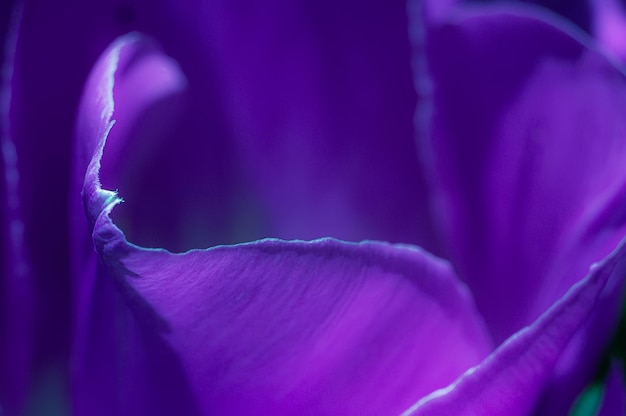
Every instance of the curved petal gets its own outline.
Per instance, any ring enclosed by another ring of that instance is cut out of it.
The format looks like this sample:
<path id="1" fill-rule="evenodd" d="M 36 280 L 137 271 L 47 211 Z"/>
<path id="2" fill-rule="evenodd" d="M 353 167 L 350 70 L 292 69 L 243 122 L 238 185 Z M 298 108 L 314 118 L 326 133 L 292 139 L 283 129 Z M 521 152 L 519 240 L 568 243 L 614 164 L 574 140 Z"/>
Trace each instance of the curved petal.
<path id="1" fill-rule="evenodd" d="M 455 415 L 500 415 L 521 416 L 531 414 L 547 414 L 534 411 L 542 394 L 542 390 L 551 376 L 552 369 L 563 353 L 571 339 L 590 315 L 602 302 L 602 292 L 608 287 L 612 287 L 623 281 L 626 274 L 626 239 L 607 258 L 594 266 L 587 277 L 572 287 L 565 296 L 561 299 L 534 323 L 513 335 L 482 363 L 475 368 L 471 369 L 447 388 L 427 396 L 413 406 L 405 415 L 418 416 L 436 415 L 440 416 Z M 561 409 L 562 413 L 555 414 L 565 414 L 568 409 Z"/>
<path id="2" fill-rule="evenodd" d="M 624 381 L 623 364 L 613 363 L 611 367 L 608 379 L 606 383 L 604 394 L 598 416 L 622 416 L 626 415 L 626 385 Z"/>
<path id="3" fill-rule="evenodd" d="M 357 241 L 367 238 L 423 244 L 434 250 L 436 246 L 426 210 L 426 190 L 413 139 L 412 116 L 416 102 L 411 80 L 404 0 L 384 4 L 374 1 L 300 1 L 276 0 L 262 4 L 194 1 L 183 6 L 177 1 L 84 2 L 69 0 L 56 4 L 40 0 L 29 0 L 23 40 L 23 111 L 19 118 L 23 146 L 27 151 L 34 140 L 54 133 L 54 147 L 46 142 L 46 151 L 63 161 L 70 143 L 61 139 L 68 138 L 82 83 L 97 54 L 117 36 L 136 29 L 151 36 L 182 65 L 191 87 L 177 105 L 178 112 L 173 129 L 160 131 L 161 140 L 151 142 L 148 122 L 140 123 L 137 143 L 127 151 L 133 154 L 137 167 L 123 166 L 116 184 L 122 192 L 142 189 L 141 198 L 127 203 L 116 212 L 117 220 L 136 241 L 177 251 L 196 247 L 253 240 L 260 237 L 305 238 L 328 236 Z M 58 182 L 69 175 L 67 170 L 53 168 L 44 160 L 25 170 L 30 184 L 47 172 Z M 194 185 L 200 185 L 193 194 L 175 185 L 170 172 L 176 172 Z M 173 224 L 159 235 L 151 233 L 152 226 L 162 221 Z M 41 74 L 40 68 L 58 60 L 67 64 Z M 156 206 L 150 214 L 140 210 L 144 202 Z M 35 194 L 32 206 L 44 205 Z M 42 40 L 40 29 L 51 35 Z M 173 196 L 164 202 L 163 192 Z"/>
<path id="4" fill-rule="evenodd" d="M 86 171 L 83 193 L 86 211 L 93 227 L 93 238 L 102 266 L 95 271 L 94 290 L 86 294 L 87 314 L 83 342 L 90 345 L 82 362 L 76 363 L 83 375 L 77 414 L 87 413 L 90 404 L 99 403 L 98 393 L 115 398 L 109 409 L 141 409 L 165 389 L 188 383 L 196 409 L 205 414 L 246 414 L 252 409 L 261 414 L 396 414 L 423 395 L 445 385 L 489 353 L 492 346 L 466 288 L 459 284 L 448 264 L 416 248 L 371 242 L 352 244 L 329 239 L 310 242 L 270 240 L 173 254 L 165 250 L 144 249 L 129 243 L 108 215 L 120 201 L 114 192 L 101 189 L 98 176 L 106 139 L 113 136 L 119 120 L 128 114 L 118 113 L 113 100 L 134 82 L 124 82 L 135 66 L 148 69 L 155 62 L 168 62 L 167 58 L 141 60 L 156 53 L 145 54 L 145 40 L 134 35 L 119 39 L 97 64 L 86 90 L 82 107 L 84 123 L 78 131 L 79 144 L 94 155 Z M 118 366 L 120 357 L 132 363 L 134 371 L 118 375 L 104 367 Z M 174 91 L 154 77 L 147 84 L 157 91 Z M 132 134 L 117 139 L 132 140 Z M 184 401 L 182 389 L 177 400 Z M 111 314 L 121 310 L 125 316 Z M 156 407 L 158 414 L 168 413 Z M 97 336 L 100 344 L 89 337 Z"/>
<path id="5" fill-rule="evenodd" d="M 76 280 L 74 289 L 76 294 L 74 336 L 72 355 L 72 411 L 78 415 L 143 414 L 198 414 L 194 401 L 190 395 L 186 380 L 174 353 L 155 332 L 146 330 L 124 303 L 117 284 L 97 260 L 92 239 L 93 224 L 87 224 L 83 204 L 73 207 L 74 218 L 72 238 L 72 267 Z M 156 50 L 153 43 L 137 34 L 131 34 L 113 46 L 109 54 L 97 63 L 86 85 L 77 124 L 77 144 L 74 171 L 78 189 L 82 188 L 86 171 L 98 137 L 103 137 L 109 132 L 114 109 L 113 88 L 117 81 L 122 88 L 115 106 L 127 119 L 120 118 L 117 131 L 129 135 L 133 129 L 129 118 L 137 118 L 151 103 L 179 93 L 186 88 L 186 81 L 175 62 Z M 111 148 L 113 156 L 122 152 L 119 142 L 114 135 Z M 124 76 L 115 77 L 117 68 Z M 125 55 L 121 53 L 124 45 L 128 46 Z"/>
<path id="6" fill-rule="evenodd" d="M 523 0 L 524 2 L 544 7 L 562 16 L 582 29 L 588 32 L 593 25 L 591 21 L 592 20 L 590 12 L 594 5 L 595 0 L 594 1 L 582 0 Z"/>
<path id="7" fill-rule="evenodd" d="M 429 152 L 436 199 L 435 212 L 439 217 L 455 267 L 472 288 L 479 307 L 498 343 L 534 320 L 588 272 L 589 265 L 604 258 L 617 244 L 626 232 L 626 216 L 621 208 L 626 202 L 626 122 L 622 116 L 626 103 L 626 85 L 624 75 L 585 43 L 583 36 L 551 15 L 512 6 L 507 8 L 460 9 L 445 22 L 431 27 L 426 35 L 426 55 L 432 88 L 429 122 L 431 138 L 425 145 Z M 561 413 L 591 376 L 597 362 L 617 323 L 622 292 L 620 287 L 610 288 L 602 295 L 605 299 L 590 322 L 573 341 L 557 367 L 550 400 L 562 401 L 555 413 Z"/>
<path id="8" fill-rule="evenodd" d="M 321 3 L 314 1 L 264 3 L 267 12 L 241 16 L 246 7 L 231 6 L 232 2 L 126 1 L 26 0 L 17 57 L 19 75 L 14 84 L 15 100 L 12 113 L 24 205 L 25 241 L 34 259 L 33 270 L 37 302 L 41 311 L 37 321 L 37 362 L 46 363 L 68 357 L 71 310 L 67 232 L 76 219 L 68 214 L 79 194 L 67 184 L 71 175 L 71 140 L 80 93 L 89 72 L 101 51 L 118 36 L 136 29 L 151 35 L 183 66 L 191 87 L 176 105 L 179 110 L 178 132 L 165 131 L 173 141 L 186 136 L 189 146 L 173 146 L 175 153 L 163 142 L 151 149 L 162 158 L 140 158 L 151 147 L 144 144 L 131 149 L 137 164 L 158 161 L 141 167 L 146 176 L 136 176 L 128 164 L 122 178 L 136 178 L 135 182 L 118 181 L 117 186 L 143 189 L 141 203 L 129 202 L 115 212 L 130 234 L 150 245 L 166 245 L 173 250 L 243 241 L 269 235 L 286 237 L 292 224 L 299 225 L 296 236 L 329 235 L 358 239 L 366 237 L 425 243 L 431 241 L 425 214 L 421 200 L 424 193 L 411 138 L 411 116 L 415 100 L 410 81 L 403 0 L 388 4 L 346 1 Z M 267 158 L 277 162 L 268 173 L 263 161 L 249 162 L 244 154 L 256 155 L 257 132 L 270 143 L 274 133 L 258 120 L 241 121 L 255 105 L 275 115 L 274 130 L 284 133 L 279 146 L 264 148 Z M 182 164 L 189 171 L 188 180 L 204 185 L 191 194 L 175 185 L 162 171 L 179 170 Z M 293 53 L 306 59 L 311 43 L 323 56 L 314 70 L 289 56 Z M 318 147 L 317 126 L 324 126 L 329 141 Z M 308 153 L 289 146 L 305 135 Z M 241 94 L 252 92 L 235 103 L 229 93 L 234 85 Z M 172 223 L 158 235 L 151 233 L 153 223 Z M 271 46 L 277 60 L 269 60 L 258 51 Z M 291 188 L 272 187 L 292 176 Z M 143 201 L 159 208 L 147 213 L 141 210 Z M 253 77 L 255 65 L 264 68 L 258 82 Z M 319 91 L 329 77 L 333 87 Z M 237 37 L 249 27 L 252 37 Z M 282 164 L 304 159 L 313 163 Z M 296 22 L 312 21 L 299 29 Z M 11 3 L 3 0 L 0 13 Z M 217 50 L 231 51 L 228 58 Z M 241 63 L 245 69 L 229 70 Z M 162 193 L 171 195 L 166 205 Z M 307 118 L 299 129 L 299 117 Z M 368 151 L 355 156 L 362 146 Z M 344 194 L 343 185 L 354 190 Z M 387 145 L 397 139 L 398 146 Z M 297 168 L 298 175 L 288 173 Z"/>

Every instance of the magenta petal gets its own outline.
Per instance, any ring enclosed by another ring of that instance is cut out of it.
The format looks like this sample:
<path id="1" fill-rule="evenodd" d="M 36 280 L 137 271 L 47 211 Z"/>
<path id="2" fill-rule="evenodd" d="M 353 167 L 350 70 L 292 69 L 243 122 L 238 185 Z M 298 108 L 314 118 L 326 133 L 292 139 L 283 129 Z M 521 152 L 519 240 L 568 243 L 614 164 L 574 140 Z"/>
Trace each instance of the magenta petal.
<path id="1" fill-rule="evenodd" d="M 85 151 L 95 151 L 86 173 L 83 191 L 85 205 L 93 230 L 93 240 L 104 269 L 92 264 L 94 290 L 85 292 L 85 324 L 79 344 L 88 345 L 75 365 L 83 376 L 75 399 L 80 413 L 97 403 L 99 382 L 104 398 L 114 397 L 113 410 L 140 409 L 167 389 L 188 385 L 198 409 L 205 414 L 246 414 L 252 409 L 259 414 L 398 414 L 420 397 L 448 384 L 467 368 L 483 359 L 493 348 L 466 288 L 460 285 L 449 265 L 417 248 L 370 242 L 353 244 L 327 239 L 310 242 L 269 240 L 177 254 L 158 249 L 144 249 L 127 242 L 123 233 L 108 216 L 119 200 L 115 193 L 100 188 L 98 173 L 106 139 L 116 130 L 113 96 L 127 70 L 122 62 L 146 46 L 143 38 L 133 35 L 119 39 L 97 64 L 85 92 L 78 138 Z M 107 380 L 105 367 L 121 365 L 106 345 L 112 345 L 134 368 L 120 376 L 111 370 Z M 184 403 L 182 389 L 173 403 Z M 90 378 L 90 365 L 95 366 L 97 378 Z M 106 335 L 89 327 L 110 330 Z M 117 76 L 118 64 L 125 69 Z M 163 84 L 157 83 L 153 88 L 158 91 Z"/>
<path id="2" fill-rule="evenodd" d="M 613 363 L 605 387 L 602 403 L 599 411 L 598 416 L 622 416 L 626 415 L 626 385 L 624 381 L 623 364 Z"/>
<path id="3" fill-rule="evenodd" d="M 561 299 L 534 323 L 515 334 L 506 341 L 492 354 L 479 365 L 467 372 L 449 387 L 424 398 L 404 414 L 414 416 L 491 415 L 524 416 L 532 413 L 541 397 L 542 390 L 551 376 L 551 371 L 562 355 L 573 336 L 593 311 L 602 301 L 601 295 L 604 290 L 623 282 L 626 271 L 626 240 L 603 261 L 593 266 L 588 276 L 576 285 Z M 566 409 L 559 412 L 551 414 L 565 414 Z"/>

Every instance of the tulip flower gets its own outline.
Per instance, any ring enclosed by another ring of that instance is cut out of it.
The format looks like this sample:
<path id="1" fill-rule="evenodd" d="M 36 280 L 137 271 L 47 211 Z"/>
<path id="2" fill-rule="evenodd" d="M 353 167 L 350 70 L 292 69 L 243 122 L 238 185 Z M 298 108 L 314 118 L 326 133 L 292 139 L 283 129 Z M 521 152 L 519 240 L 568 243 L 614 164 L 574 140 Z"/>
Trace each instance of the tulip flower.
<path id="1" fill-rule="evenodd" d="M 62 363 L 54 378 L 68 381 L 72 414 L 225 414 L 520 415 L 565 414 L 596 370 L 619 321 L 626 269 L 626 167 L 625 74 L 589 37 L 547 13 L 519 6 L 428 8 L 418 0 L 405 4 L 270 2 L 257 9 L 227 2 L 147 5 L 54 5 L 47 17 L 45 3 L 28 2 L 15 13 L 5 58 L 3 123 L 4 215 L 2 336 L 2 407 L 16 415 L 32 397 L 36 375 Z M 599 407 L 601 414 L 623 414 L 624 387 L 619 364 L 613 364 Z M 45 49 L 47 43 L 74 47 Z"/>

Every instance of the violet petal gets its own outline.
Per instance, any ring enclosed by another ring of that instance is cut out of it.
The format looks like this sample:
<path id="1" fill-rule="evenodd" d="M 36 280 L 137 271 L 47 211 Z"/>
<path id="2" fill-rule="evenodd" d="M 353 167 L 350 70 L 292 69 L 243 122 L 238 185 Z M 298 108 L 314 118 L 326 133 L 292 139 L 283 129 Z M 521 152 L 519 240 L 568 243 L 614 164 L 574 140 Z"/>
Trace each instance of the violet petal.
<path id="1" fill-rule="evenodd" d="M 161 141 L 155 158 L 142 157 L 151 142 L 128 144 L 136 164 L 107 165 L 119 174 L 116 185 L 122 193 L 140 195 L 115 211 L 116 220 L 132 240 L 147 246 L 161 246 L 178 252 L 194 247 L 254 240 L 263 236 L 310 239 L 329 235 L 347 240 L 377 239 L 394 242 L 419 243 L 437 251 L 427 212 L 427 196 L 413 136 L 412 118 L 416 98 L 412 86 L 404 0 L 389 3 L 345 1 L 271 1 L 259 6 L 255 2 L 197 1 L 183 8 L 169 4 L 168 28 L 142 27 L 138 29 L 153 36 L 184 69 L 190 85 L 183 114 L 174 131 Z M 167 222 L 172 225 L 157 236 L 150 233 L 155 223 Z M 182 180 L 190 182 L 193 194 L 176 185 Z M 140 208 L 146 204 L 155 206 L 148 214 Z M 185 237 L 175 234 L 193 228 Z M 163 201 L 164 192 L 172 197 Z"/>
<path id="2" fill-rule="evenodd" d="M 33 382 L 35 325 L 36 302 L 31 261 L 24 233 L 24 207 L 20 192 L 20 177 L 18 171 L 18 158 L 10 112 L 13 101 L 14 66 L 21 8 L 17 8 L 11 16 L 1 23 L 9 29 L 0 36 L 2 59 L 2 74 L 0 80 L 0 225 L 1 232 L 0 239 L 0 402 L 0 414 L 3 410 L 11 414 L 21 413 L 30 388 Z"/>
<path id="3" fill-rule="evenodd" d="M 618 0 L 596 0 L 589 3 L 592 7 L 593 24 L 592 31 L 597 40 L 608 52 L 613 54 L 621 60 L 626 60 L 626 11 L 623 3 Z"/>
<path id="4" fill-rule="evenodd" d="M 620 109 L 626 107 L 626 86 L 623 73 L 590 46 L 592 41 L 556 16 L 519 6 L 458 8 L 445 22 L 431 25 L 426 34 L 426 56 L 433 90 L 423 89 L 432 106 L 423 108 L 432 137 L 427 141 L 436 195 L 435 208 L 455 267 L 472 288 L 479 307 L 498 343 L 535 319 L 587 273 L 589 266 L 605 257 L 626 233 L 625 199 L 626 125 Z M 545 414 L 561 413 L 592 375 L 617 323 L 622 292 L 620 285 L 607 289 L 594 316 L 573 340 L 555 370 L 554 379 L 546 393 Z M 415 37 L 419 54 L 422 46 L 420 37 Z"/>
<path id="5" fill-rule="evenodd" d="M 258 203 L 266 207 L 269 225 L 262 236 L 309 239 L 327 236 L 353 241 L 373 239 L 395 242 L 418 243 L 431 249 L 435 247 L 426 210 L 427 198 L 413 135 L 412 120 L 416 98 L 411 81 L 409 44 L 406 34 L 406 6 L 403 0 L 382 3 L 375 1 L 273 1 L 265 1 L 261 8 L 254 0 L 235 4 L 229 1 L 215 2 L 216 14 L 194 13 L 190 19 L 210 19 L 196 25 L 198 39 L 211 39 L 220 60 L 221 87 L 237 142 L 245 161 L 242 169 L 251 177 L 258 192 Z M 205 2 L 196 2 L 197 10 L 206 10 Z"/>
<path id="6" fill-rule="evenodd" d="M 587 277 L 572 287 L 564 297 L 557 302 L 535 322 L 512 336 L 478 366 L 468 371 L 454 383 L 447 388 L 427 396 L 413 406 L 405 415 L 418 416 L 436 415 L 440 416 L 455 415 L 496 415 L 521 416 L 531 414 L 541 398 L 542 390 L 550 378 L 552 369 L 560 358 L 574 334 L 579 330 L 590 314 L 602 301 L 602 291 L 623 281 L 626 274 L 626 239 L 607 258 L 594 266 Z M 557 414 L 565 414 L 565 410 Z"/>
<path id="7" fill-rule="evenodd" d="M 120 38 L 97 63 L 84 95 L 81 117 L 86 121 L 78 131 L 79 145 L 95 154 L 86 171 L 83 193 L 85 207 L 93 229 L 93 240 L 104 269 L 99 268 L 93 286 L 114 285 L 127 308 L 125 338 L 117 338 L 128 359 L 141 359 L 144 374 L 128 373 L 124 376 L 137 382 L 124 385 L 139 396 L 113 395 L 124 409 L 124 398 L 140 409 L 137 397 L 150 398 L 150 391 L 160 387 L 146 384 L 145 374 L 160 378 L 166 364 L 178 382 L 187 381 L 202 413 L 243 414 L 254 408 L 256 413 L 335 414 L 396 414 L 427 393 L 444 386 L 488 354 L 492 346 L 466 288 L 459 284 L 448 264 L 414 247 L 371 242 L 354 244 L 328 239 L 310 242 L 271 240 L 174 254 L 161 249 L 145 249 L 129 243 L 108 215 L 120 201 L 115 193 L 101 188 L 98 176 L 106 139 L 114 130 L 116 83 L 129 72 L 122 63 L 145 46 L 145 40 L 136 34 Z M 116 327 L 116 316 L 107 314 L 121 306 L 106 300 L 110 293 L 95 289 L 85 295 L 93 313 L 107 315 L 109 323 L 92 320 L 86 325 L 84 342 L 89 343 L 89 325 Z M 150 346 L 128 341 L 145 335 L 164 342 L 163 361 L 149 361 L 143 350 Z M 92 383 L 91 393 L 98 392 L 97 383 L 109 382 L 104 391 L 118 388 L 112 381 L 83 378 L 83 383 Z M 78 396 L 83 412 L 89 404 Z M 118 63 L 123 70 L 117 77 Z M 94 307 L 105 308 L 97 313 Z"/>

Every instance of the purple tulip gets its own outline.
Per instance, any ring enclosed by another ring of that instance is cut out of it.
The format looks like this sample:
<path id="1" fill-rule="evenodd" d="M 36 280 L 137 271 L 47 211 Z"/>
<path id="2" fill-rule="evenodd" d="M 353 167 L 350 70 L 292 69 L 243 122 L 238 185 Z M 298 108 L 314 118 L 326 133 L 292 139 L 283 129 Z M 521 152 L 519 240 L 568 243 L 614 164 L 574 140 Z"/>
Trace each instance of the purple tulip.
<path id="1" fill-rule="evenodd" d="M 626 270 L 626 119 L 620 116 L 626 103 L 626 75 L 595 41 L 550 14 L 521 6 L 422 8 L 443 3 L 401 2 L 302 1 L 234 2 L 86 3 L 26 1 L 9 24 L 2 103 L 3 235 L 0 326 L 0 403 L 9 414 L 21 414 L 49 378 L 68 386 L 73 415 L 152 414 L 523 415 L 564 414 L 592 378 L 618 324 Z M 624 415 L 625 391 L 618 363 L 612 367 L 600 409 L 602 415 Z"/>

